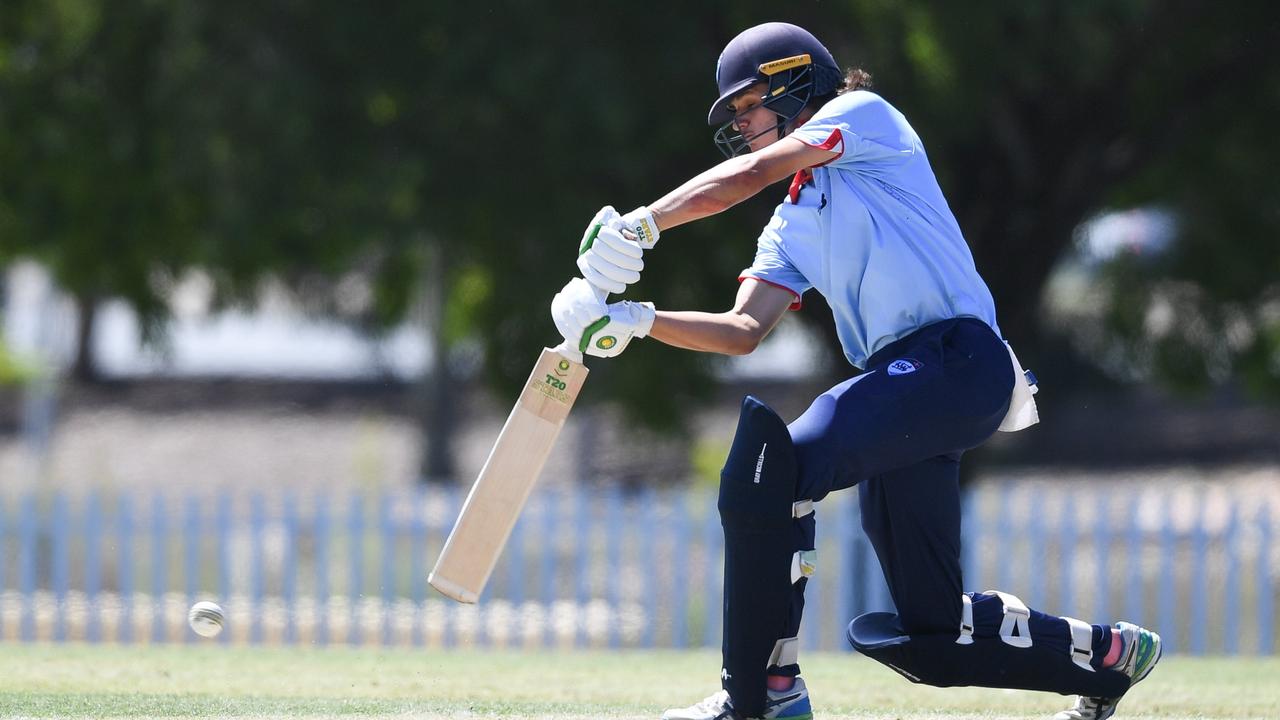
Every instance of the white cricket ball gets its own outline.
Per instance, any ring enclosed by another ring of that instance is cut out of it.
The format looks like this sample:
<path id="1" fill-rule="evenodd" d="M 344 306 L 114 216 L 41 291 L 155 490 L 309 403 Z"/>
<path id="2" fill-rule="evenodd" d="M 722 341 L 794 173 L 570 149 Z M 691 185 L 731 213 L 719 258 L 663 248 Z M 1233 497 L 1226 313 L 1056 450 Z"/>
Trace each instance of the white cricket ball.
<path id="1" fill-rule="evenodd" d="M 216 636 L 222 631 L 225 619 L 222 608 L 217 604 L 210 601 L 201 601 L 194 604 L 189 610 L 188 619 L 190 625 L 194 632 L 201 636 L 210 638 Z"/>

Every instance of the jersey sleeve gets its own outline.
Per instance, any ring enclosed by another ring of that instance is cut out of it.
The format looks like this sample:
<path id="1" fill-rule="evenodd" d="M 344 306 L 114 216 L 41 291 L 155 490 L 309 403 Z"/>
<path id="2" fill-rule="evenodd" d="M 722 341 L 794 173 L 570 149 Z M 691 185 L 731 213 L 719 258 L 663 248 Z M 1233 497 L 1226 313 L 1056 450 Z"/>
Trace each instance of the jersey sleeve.
<path id="1" fill-rule="evenodd" d="M 790 135 L 810 145 L 840 153 L 826 165 L 838 167 L 892 165 L 909 159 L 920 146 L 918 138 L 899 112 L 876 94 L 866 91 L 854 91 L 837 97 L 826 104 L 806 123 Z"/>
<path id="2" fill-rule="evenodd" d="M 778 231 L 785 221 L 782 215 L 786 205 L 780 205 L 773 218 L 761 234 L 757 242 L 757 248 L 753 264 L 739 274 L 739 282 L 751 278 L 789 291 L 796 297 L 789 309 L 800 310 L 802 295 L 813 286 L 808 280 L 794 265 L 785 254 Z"/>

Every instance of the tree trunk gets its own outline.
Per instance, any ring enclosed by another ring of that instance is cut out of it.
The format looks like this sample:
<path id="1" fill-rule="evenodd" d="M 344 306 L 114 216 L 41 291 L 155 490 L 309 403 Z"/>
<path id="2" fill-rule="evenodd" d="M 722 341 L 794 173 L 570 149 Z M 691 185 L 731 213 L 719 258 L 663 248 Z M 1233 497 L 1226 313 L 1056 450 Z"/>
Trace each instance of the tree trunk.
<path id="1" fill-rule="evenodd" d="M 423 307 L 432 360 L 431 368 L 424 373 L 420 390 L 422 452 L 419 476 L 423 483 L 450 483 L 457 479 L 453 443 L 459 412 L 456 403 L 455 378 L 449 360 L 449 349 L 444 327 L 445 303 L 447 297 L 445 255 L 435 238 L 429 238 L 424 278 Z"/>
<path id="2" fill-rule="evenodd" d="M 93 350 L 94 329 L 97 307 L 97 302 L 95 298 L 87 296 L 76 296 L 76 302 L 78 311 L 77 326 L 77 343 L 75 359 L 70 371 L 71 377 L 78 382 L 96 382 L 100 377 Z"/>

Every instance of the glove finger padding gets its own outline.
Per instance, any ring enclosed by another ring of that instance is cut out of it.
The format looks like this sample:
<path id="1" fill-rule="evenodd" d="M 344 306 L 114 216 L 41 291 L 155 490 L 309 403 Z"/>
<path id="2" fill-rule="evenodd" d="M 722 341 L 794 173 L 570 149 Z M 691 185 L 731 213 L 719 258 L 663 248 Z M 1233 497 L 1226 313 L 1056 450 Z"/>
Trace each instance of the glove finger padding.
<path id="1" fill-rule="evenodd" d="M 621 282 L 628 284 L 636 282 L 640 277 L 639 269 L 628 269 L 612 262 L 601 254 L 593 250 L 582 256 L 581 261 L 598 273 L 616 282 Z"/>
<path id="2" fill-rule="evenodd" d="M 598 272 L 616 281 L 630 284 L 638 280 L 644 264 L 639 258 L 628 257 L 608 245 L 598 242 L 595 246 L 579 259 L 584 262 Z"/>
<path id="3" fill-rule="evenodd" d="M 598 233 L 592 249 L 598 252 L 604 257 L 620 267 L 637 271 L 643 268 L 642 256 L 644 251 L 638 242 L 627 239 L 619 229 L 605 225 Z"/>
<path id="4" fill-rule="evenodd" d="M 608 314 L 608 308 L 598 294 L 587 281 L 581 278 L 573 278 L 555 296 L 551 304 L 551 313 L 557 329 L 565 339 L 575 346 L 579 345 L 586 329 L 591 323 Z"/>
<path id="5" fill-rule="evenodd" d="M 627 283 L 622 281 L 611 278 L 601 272 L 591 265 L 587 255 L 578 257 L 577 266 L 587 282 L 605 292 L 613 294 L 623 293 L 626 289 Z"/>
<path id="6" fill-rule="evenodd" d="M 600 209 L 588 224 L 580 241 L 579 250 L 580 255 L 588 249 L 600 227 L 621 224 L 620 216 L 612 206 L 606 205 Z"/>
<path id="7" fill-rule="evenodd" d="M 609 284 L 597 283 L 601 288 L 614 293 L 623 292 L 626 285 L 637 281 L 644 266 L 642 258 L 643 250 L 638 243 L 626 239 L 618 229 L 606 226 L 600 226 L 584 240 L 577 263 L 579 268 L 587 279 L 593 282 L 602 277 L 608 279 Z"/>
<path id="8" fill-rule="evenodd" d="M 601 304 L 597 306 L 595 303 L 588 304 L 584 303 L 574 303 L 570 309 L 574 321 L 580 328 L 584 329 L 591 325 L 602 318 L 607 316 L 607 308 Z"/>
<path id="9" fill-rule="evenodd" d="M 576 346 L 585 326 L 574 315 L 569 307 L 560 308 L 553 300 L 552 313 L 553 321 L 558 331 L 565 340 Z M 561 297 L 557 295 L 557 300 Z"/>

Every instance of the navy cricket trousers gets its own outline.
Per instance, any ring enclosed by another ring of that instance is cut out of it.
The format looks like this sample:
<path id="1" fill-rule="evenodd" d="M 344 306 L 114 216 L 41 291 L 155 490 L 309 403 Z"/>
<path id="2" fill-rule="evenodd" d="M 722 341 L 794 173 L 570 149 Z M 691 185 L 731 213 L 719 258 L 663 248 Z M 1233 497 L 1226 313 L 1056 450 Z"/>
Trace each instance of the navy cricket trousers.
<path id="1" fill-rule="evenodd" d="M 881 349 L 869 359 L 865 372 L 826 391 L 789 427 L 797 452 L 799 474 L 797 498 L 820 500 L 832 491 L 859 485 L 863 526 L 878 555 L 905 632 L 953 632 L 960 627 L 961 604 L 959 460 L 963 452 L 984 442 L 995 432 L 1008 409 L 1015 375 L 1006 346 L 989 326 L 977 319 L 961 318 L 933 323 Z M 796 584 L 785 638 L 798 635 L 805 581 Z M 796 522 L 799 546 L 813 548 L 815 528 L 813 514 Z M 774 674 L 797 674 L 800 668 L 792 666 L 770 668 Z"/>

